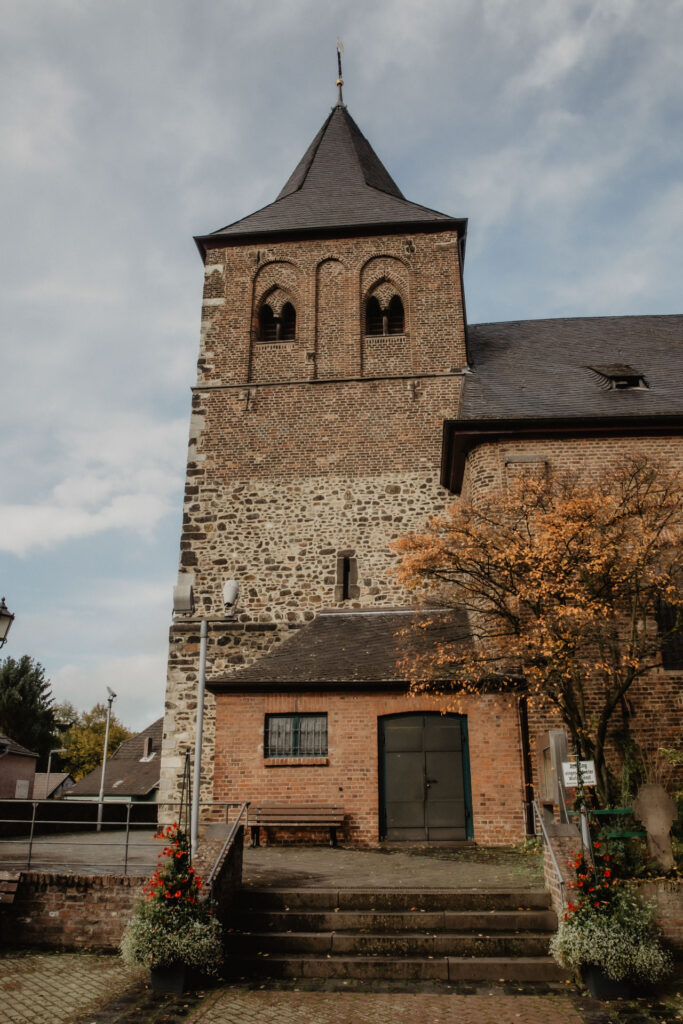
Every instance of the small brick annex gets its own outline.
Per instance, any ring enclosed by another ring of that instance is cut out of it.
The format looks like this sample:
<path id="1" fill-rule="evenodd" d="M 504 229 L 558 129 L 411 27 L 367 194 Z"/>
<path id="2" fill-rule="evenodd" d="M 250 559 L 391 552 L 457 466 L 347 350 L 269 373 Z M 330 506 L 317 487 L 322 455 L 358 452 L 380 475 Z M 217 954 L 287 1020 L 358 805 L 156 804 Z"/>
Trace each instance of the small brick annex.
<path id="1" fill-rule="evenodd" d="M 250 799 L 254 802 L 341 804 L 345 811 L 345 840 L 360 845 L 376 845 L 380 839 L 381 784 L 377 726 L 384 716 L 440 711 L 440 706 L 434 699 L 409 697 L 403 693 L 305 693 L 218 695 L 217 700 L 216 754 L 214 795 L 216 800 Z M 471 800 L 471 838 L 483 844 L 507 844 L 521 841 L 526 833 L 521 735 L 517 700 L 502 696 L 463 699 L 460 712 L 467 718 Z M 290 713 L 296 706 L 298 712 L 327 714 L 329 743 L 327 756 L 307 758 L 264 758 L 264 722 L 268 714 Z M 285 841 L 292 836 L 272 830 L 271 839 Z M 309 838 L 325 840 L 325 831 L 318 836 L 308 833 Z"/>
<path id="2" fill-rule="evenodd" d="M 445 510 L 462 492 L 475 497 L 530 469 L 576 469 L 590 478 L 619 455 L 650 453 L 674 465 L 683 464 L 683 317 L 625 317 L 467 325 L 462 288 L 467 223 L 405 200 L 342 104 L 337 105 L 275 202 L 238 222 L 196 240 L 205 266 L 200 349 L 193 391 L 178 582 L 194 594 L 194 610 L 175 613 L 170 632 L 160 800 L 178 800 L 185 751 L 194 749 L 200 620 L 208 622 L 208 687 L 201 775 L 203 800 L 343 803 L 350 842 L 373 845 L 382 839 L 382 769 L 377 737 L 385 716 L 442 710 L 433 700 L 409 696 L 401 678 L 384 674 L 391 686 L 369 686 L 360 646 L 353 665 L 342 651 L 340 674 L 316 679 L 306 650 L 299 650 L 303 690 L 294 675 L 275 677 L 260 669 L 298 633 L 304 638 L 325 613 L 374 613 L 410 609 L 412 598 L 393 577 L 393 541 Z M 536 782 L 535 739 L 558 722 L 538 710 L 529 713 L 528 734 L 517 697 L 495 695 L 464 699 L 457 709 L 466 719 L 470 794 L 468 836 L 480 843 L 518 842 L 526 833 L 528 784 Z M 657 668 L 628 695 L 637 731 L 664 739 L 681 730 L 681 673 Z M 266 715 L 327 714 L 328 753 L 318 758 L 266 758 Z M 634 361 L 645 387 L 612 391 L 591 365 Z M 223 585 L 228 578 L 240 583 L 239 602 L 229 615 L 222 606 Z M 404 317 L 388 316 L 399 298 Z"/>

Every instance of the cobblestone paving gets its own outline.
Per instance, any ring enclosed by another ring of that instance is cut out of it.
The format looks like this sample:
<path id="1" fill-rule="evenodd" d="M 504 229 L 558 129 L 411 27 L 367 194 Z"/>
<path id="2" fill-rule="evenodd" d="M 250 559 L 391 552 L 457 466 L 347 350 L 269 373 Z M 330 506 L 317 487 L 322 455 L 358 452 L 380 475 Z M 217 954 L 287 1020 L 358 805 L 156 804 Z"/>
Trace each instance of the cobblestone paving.
<path id="1" fill-rule="evenodd" d="M 79 954 L 34 953 L 25 955 L 0 955 L 0 1024 L 66 1024 L 89 1012 L 94 1012 L 132 986 L 139 983 L 147 972 L 126 968 L 118 957 Z"/>
<path id="2" fill-rule="evenodd" d="M 584 1024 L 584 1018 L 578 1014 L 569 998 L 560 996 L 459 995 L 408 994 L 404 993 L 382 994 L 311 992 L 254 991 L 227 989 L 213 999 L 207 999 L 197 1011 L 186 1019 L 193 1024 L 303 1024 Z"/>

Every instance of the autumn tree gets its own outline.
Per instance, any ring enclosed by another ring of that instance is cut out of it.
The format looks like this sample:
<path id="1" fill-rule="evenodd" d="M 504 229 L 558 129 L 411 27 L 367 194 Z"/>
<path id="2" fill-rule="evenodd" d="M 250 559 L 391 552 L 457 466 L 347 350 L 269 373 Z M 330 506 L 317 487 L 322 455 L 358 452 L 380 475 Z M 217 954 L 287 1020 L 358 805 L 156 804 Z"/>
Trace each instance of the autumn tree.
<path id="1" fill-rule="evenodd" d="M 78 713 L 71 704 L 57 705 L 56 714 L 63 727 L 59 743 L 66 751 L 61 757 L 63 770 L 69 772 L 77 781 L 102 764 L 107 712 L 107 704 L 97 703 L 91 710 Z M 112 713 L 107 750 L 107 757 L 111 756 L 124 740 L 134 735 Z"/>
<path id="2" fill-rule="evenodd" d="M 50 749 L 56 745 L 56 727 L 52 693 L 50 681 L 46 678 L 43 666 L 27 654 L 18 659 L 7 657 L 0 665 L 0 729 L 18 743 L 39 755 L 38 768 L 44 770 Z"/>
<path id="3" fill-rule="evenodd" d="M 459 501 L 443 516 L 432 518 L 424 532 L 408 535 L 394 544 L 400 556 L 398 579 L 432 603 L 466 609 L 467 626 L 406 664 L 414 692 L 438 692 L 451 702 L 457 694 L 509 689 L 526 693 L 531 706 L 553 708 L 560 714 L 579 757 L 595 760 L 600 798 L 606 803 L 615 795 L 606 759 L 606 743 L 616 709 L 627 712 L 626 696 L 634 683 L 660 662 L 662 647 L 679 641 L 683 622 L 683 490 L 679 477 L 645 458 L 621 462 L 590 483 L 577 476 L 528 476 L 480 499 Z"/>

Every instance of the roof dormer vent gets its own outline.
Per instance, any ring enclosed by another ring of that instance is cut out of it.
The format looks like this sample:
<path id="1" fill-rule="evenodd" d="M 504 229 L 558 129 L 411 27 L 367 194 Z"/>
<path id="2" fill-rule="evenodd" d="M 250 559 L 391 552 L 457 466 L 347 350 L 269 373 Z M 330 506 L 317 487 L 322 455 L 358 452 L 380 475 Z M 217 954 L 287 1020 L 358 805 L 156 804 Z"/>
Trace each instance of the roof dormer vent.
<path id="1" fill-rule="evenodd" d="M 649 386 L 643 374 L 628 364 L 616 364 L 594 365 L 587 367 L 600 377 L 600 385 L 604 390 L 646 390 Z"/>

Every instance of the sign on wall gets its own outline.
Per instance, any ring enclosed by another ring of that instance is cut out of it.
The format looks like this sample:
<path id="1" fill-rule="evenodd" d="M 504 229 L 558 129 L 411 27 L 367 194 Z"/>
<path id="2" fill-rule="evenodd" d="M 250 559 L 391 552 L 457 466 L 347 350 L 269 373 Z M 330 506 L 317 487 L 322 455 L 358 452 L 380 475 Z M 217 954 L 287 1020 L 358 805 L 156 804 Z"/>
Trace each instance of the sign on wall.
<path id="1" fill-rule="evenodd" d="M 574 787 L 578 786 L 578 761 L 571 761 L 569 762 L 562 762 L 563 778 L 565 786 L 570 787 Z M 582 781 L 583 785 L 596 785 L 595 765 L 593 760 L 580 761 L 580 766 Z"/>

